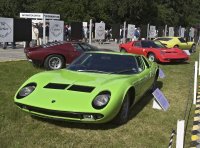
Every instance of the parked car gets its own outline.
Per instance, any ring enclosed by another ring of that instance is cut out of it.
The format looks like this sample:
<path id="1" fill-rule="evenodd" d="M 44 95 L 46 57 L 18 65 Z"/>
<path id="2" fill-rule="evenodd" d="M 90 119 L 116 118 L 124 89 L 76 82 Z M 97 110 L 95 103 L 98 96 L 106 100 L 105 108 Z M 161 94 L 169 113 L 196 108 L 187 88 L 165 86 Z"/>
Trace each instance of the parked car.
<path id="1" fill-rule="evenodd" d="M 189 50 L 191 52 L 195 52 L 196 48 L 196 46 L 195 42 L 186 42 L 186 40 L 182 37 L 159 37 L 154 40 L 156 40 L 160 41 L 162 43 L 167 47 L 169 48 L 173 48 L 174 47 L 186 50 Z"/>
<path id="2" fill-rule="evenodd" d="M 147 57 L 150 61 L 157 62 L 182 62 L 188 60 L 189 58 L 187 54 L 185 52 L 178 48 L 169 48 L 165 47 L 162 43 L 158 41 L 145 40 L 141 40 L 139 41 L 134 41 L 122 44 L 119 45 L 120 51 L 121 52 L 125 52 L 137 54 L 143 55 Z"/>
<path id="3" fill-rule="evenodd" d="M 157 78 L 158 78 L 159 69 L 157 64 L 140 55 L 128 54 L 122 54 L 118 52 L 86 52 L 70 64 L 67 68 L 53 71 L 46 71 L 37 74 L 28 79 L 19 89 L 16 93 L 14 100 L 15 104 L 21 109 L 33 115 L 48 118 L 62 120 L 66 120 L 78 122 L 93 123 L 105 123 L 111 121 L 117 124 L 122 124 L 128 121 L 129 111 L 133 108 L 135 103 L 149 90 L 155 88 Z"/>
<path id="4" fill-rule="evenodd" d="M 55 42 L 46 44 L 40 46 L 32 47 L 25 48 L 25 52 L 27 59 L 33 63 L 33 65 L 46 68 L 47 69 L 52 70 L 50 69 L 54 70 L 58 69 L 63 68 L 68 64 L 78 57 L 83 53 L 86 51 L 99 51 L 100 49 L 87 43 L 83 42 Z"/>

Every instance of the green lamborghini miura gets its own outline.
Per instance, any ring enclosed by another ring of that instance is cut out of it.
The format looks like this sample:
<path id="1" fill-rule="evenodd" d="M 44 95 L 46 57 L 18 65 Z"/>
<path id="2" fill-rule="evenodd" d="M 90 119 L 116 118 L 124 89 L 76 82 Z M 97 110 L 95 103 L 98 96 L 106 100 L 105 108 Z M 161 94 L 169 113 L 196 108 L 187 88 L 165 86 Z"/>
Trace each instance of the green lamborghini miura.
<path id="1" fill-rule="evenodd" d="M 149 90 L 155 87 L 156 81 L 158 77 L 159 70 L 157 64 L 149 61 L 147 58 L 141 55 L 137 55 L 125 53 L 109 52 L 88 52 L 83 54 L 65 69 L 44 72 L 34 75 L 29 79 L 20 87 L 15 96 L 14 101 L 19 108 L 36 116 L 70 121 L 90 123 L 103 123 L 111 121 L 118 124 L 122 124 L 127 122 L 129 113 L 130 110 L 139 99 Z"/>

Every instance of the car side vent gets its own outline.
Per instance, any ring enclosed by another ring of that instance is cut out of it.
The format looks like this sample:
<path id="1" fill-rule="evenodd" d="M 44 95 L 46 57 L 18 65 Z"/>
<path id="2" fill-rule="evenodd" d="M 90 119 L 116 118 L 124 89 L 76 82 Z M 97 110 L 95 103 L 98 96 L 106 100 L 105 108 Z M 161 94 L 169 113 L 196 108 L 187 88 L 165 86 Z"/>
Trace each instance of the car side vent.
<path id="1" fill-rule="evenodd" d="M 55 89 L 65 89 L 70 85 L 68 84 L 63 84 L 53 83 L 49 83 L 45 86 L 44 87 L 44 88 Z"/>
<path id="2" fill-rule="evenodd" d="M 68 90 L 75 91 L 84 92 L 88 92 L 88 93 L 93 91 L 95 87 L 85 86 L 76 85 L 72 85 L 69 89 L 68 87 Z"/>

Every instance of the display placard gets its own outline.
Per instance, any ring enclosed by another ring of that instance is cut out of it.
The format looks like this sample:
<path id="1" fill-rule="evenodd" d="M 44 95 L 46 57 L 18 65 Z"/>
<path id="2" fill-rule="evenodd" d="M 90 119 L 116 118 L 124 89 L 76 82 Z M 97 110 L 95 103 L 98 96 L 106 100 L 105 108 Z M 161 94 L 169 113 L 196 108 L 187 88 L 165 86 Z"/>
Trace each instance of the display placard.
<path id="1" fill-rule="evenodd" d="M 165 78 L 165 75 L 161 68 L 159 68 L 159 77 L 161 78 Z"/>
<path id="2" fill-rule="evenodd" d="M 105 39 L 105 23 L 95 23 L 95 39 Z"/>
<path id="3" fill-rule="evenodd" d="M 180 35 L 182 37 L 184 37 L 185 33 L 185 28 L 181 28 Z"/>
<path id="4" fill-rule="evenodd" d="M 56 21 L 50 20 L 49 23 L 49 40 L 52 41 L 63 41 L 64 37 L 64 21 Z"/>
<path id="5" fill-rule="evenodd" d="M 156 26 L 150 26 L 149 33 L 149 38 L 155 38 L 156 36 Z"/>
<path id="6" fill-rule="evenodd" d="M 14 29 L 13 24 L 13 18 L 0 18 L 0 42 L 13 42 L 13 27 Z"/>
<path id="7" fill-rule="evenodd" d="M 169 27 L 169 36 L 173 37 L 174 35 L 174 27 Z"/>
<path id="8" fill-rule="evenodd" d="M 162 92 L 157 88 L 153 93 L 152 93 L 158 103 L 165 112 L 169 107 L 169 102 L 168 101 Z"/>
<path id="9" fill-rule="evenodd" d="M 135 25 L 129 24 L 128 23 L 128 27 L 127 38 L 134 38 L 135 29 Z"/>

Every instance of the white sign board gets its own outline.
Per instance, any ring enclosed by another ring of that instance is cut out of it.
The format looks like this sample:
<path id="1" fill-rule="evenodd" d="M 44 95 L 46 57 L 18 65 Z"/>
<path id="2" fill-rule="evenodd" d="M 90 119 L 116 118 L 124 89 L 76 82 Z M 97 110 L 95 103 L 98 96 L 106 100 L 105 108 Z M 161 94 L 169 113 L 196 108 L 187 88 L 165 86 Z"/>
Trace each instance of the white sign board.
<path id="1" fill-rule="evenodd" d="M 165 112 L 169 107 L 169 102 L 168 101 L 162 92 L 157 88 L 153 93 L 152 93 L 158 103 Z"/>
<path id="2" fill-rule="evenodd" d="M 161 68 L 159 68 L 159 77 L 161 78 L 165 78 L 165 75 Z"/>
<path id="3" fill-rule="evenodd" d="M 50 20 L 49 23 L 49 40 L 52 41 L 63 41 L 64 37 L 64 21 L 54 21 Z"/>
<path id="4" fill-rule="evenodd" d="M 173 37 L 174 35 L 174 27 L 169 27 L 169 36 Z"/>
<path id="5" fill-rule="evenodd" d="M 95 23 L 95 39 L 105 39 L 105 23 Z"/>
<path id="6" fill-rule="evenodd" d="M 181 28 L 180 35 L 182 37 L 186 36 L 185 35 L 185 28 Z"/>
<path id="7" fill-rule="evenodd" d="M 135 29 L 135 25 L 129 24 L 128 23 L 128 27 L 127 38 L 134 38 Z"/>
<path id="8" fill-rule="evenodd" d="M 190 28 L 189 36 L 193 38 L 194 36 L 194 28 Z"/>
<path id="9" fill-rule="evenodd" d="M 51 14 L 37 13 L 20 13 L 20 18 L 26 18 L 39 19 L 43 19 L 45 16 L 45 19 L 49 19 L 56 20 L 54 19 L 59 20 L 60 19 L 60 15 L 58 14 Z"/>
<path id="10" fill-rule="evenodd" d="M 11 18 L 0 18 L 0 42 L 13 42 L 13 19 Z"/>
<path id="11" fill-rule="evenodd" d="M 155 38 L 156 36 L 156 26 L 150 26 L 149 33 L 149 38 Z"/>

